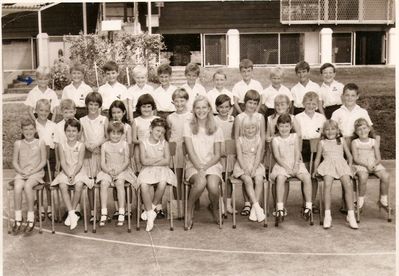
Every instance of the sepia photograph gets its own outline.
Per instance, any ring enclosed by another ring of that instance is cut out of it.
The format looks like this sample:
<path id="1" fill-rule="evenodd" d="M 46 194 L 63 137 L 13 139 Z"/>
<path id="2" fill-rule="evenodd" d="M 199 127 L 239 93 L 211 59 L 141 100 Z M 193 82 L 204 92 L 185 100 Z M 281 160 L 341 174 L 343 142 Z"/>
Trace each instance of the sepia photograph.
<path id="1" fill-rule="evenodd" d="M 398 9 L 396 0 L 270 0 L 146 1 L 54 2 L 5 0 L 1 3 L 2 137 L 2 276 L 133 275 L 157 276 L 226 275 L 343 276 L 350 275 L 396 276 L 396 88 L 399 41 L 396 24 Z"/>

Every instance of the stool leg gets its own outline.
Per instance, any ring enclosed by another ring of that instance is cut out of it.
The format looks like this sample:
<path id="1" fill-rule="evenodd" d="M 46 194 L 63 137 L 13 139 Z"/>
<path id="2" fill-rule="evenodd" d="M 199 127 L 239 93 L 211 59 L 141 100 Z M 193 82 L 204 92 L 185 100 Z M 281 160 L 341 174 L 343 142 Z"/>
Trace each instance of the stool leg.
<path id="1" fill-rule="evenodd" d="M 359 204 L 359 181 L 355 180 L 353 180 L 355 185 L 356 193 L 356 201 L 357 203 L 355 207 L 356 211 L 356 217 L 357 223 L 360 223 L 360 210 L 358 202 Z"/>
<path id="2" fill-rule="evenodd" d="M 58 222 L 62 222 L 61 207 L 61 202 L 60 191 L 61 190 L 57 189 L 57 193 L 58 209 Z"/>
<path id="3" fill-rule="evenodd" d="M 387 201 L 388 207 L 387 206 L 388 210 L 388 212 L 387 216 L 388 214 L 387 220 L 388 222 L 392 222 L 392 211 L 390 197 L 390 192 L 389 183 L 388 185 L 387 195 L 387 199 L 388 203 Z"/>
<path id="4" fill-rule="evenodd" d="M 188 225 L 187 218 L 188 208 L 187 204 L 188 198 L 188 189 L 187 185 L 184 185 L 184 230 L 187 231 L 188 229 L 187 223 Z"/>
<path id="5" fill-rule="evenodd" d="M 7 206 L 8 210 L 7 223 L 7 228 L 8 234 L 11 234 L 11 207 L 10 198 L 11 194 L 10 196 L 10 192 L 7 188 Z"/>
<path id="6" fill-rule="evenodd" d="M 131 210 L 130 212 L 131 207 L 130 202 L 130 198 L 131 186 L 129 185 L 126 189 L 127 201 L 127 205 L 128 221 L 128 233 L 132 232 L 131 231 Z"/>
<path id="7" fill-rule="evenodd" d="M 38 205 L 39 213 L 38 211 L 39 221 L 39 233 L 42 234 L 42 220 L 40 212 L 42 204 L 42 193 L 40 193 L 44 190 L 39 191 L 38 189 L 37 193 L 38 197 Z"/>
<path id="8" fill-rule="evenodd" d="M 55 217 L 54 204 L 55 204 L 54 199 L 54 193 L 56 188 L 52 189 L 50 189 L 51 203 L 51 208 L 52 216 L 51 220 L 52 228 L 52 234 L 56 233 L 55 232 L 55 224 L 54 226 L 55 222 L 54 217 Z"/>
<path id="9" fill-rule="evenodd" d="M 97 188 L 95 187 L 93 187 L 94 191 L 93 209 L 93 217 L 94 217 L 93 221 L 93 225 L 92 232 L 95 233 L 96 233 L 96 224 L 97 208 L 96 204 L 97 194 Z"/>
<path id="10" fill-rule="evenodd" d="M 318 183 L 321 184 L 317 186 L 319 186 L 319 202 L 320 206 L 319 219 L 320 220 L 319 223 L 321 225 L 323 225 L 324 215 L 324 203 L 323 199 L 324 193 L 324 182 L 322 181 Z"/>
<path id="11" fill-rule="evenodd" d="M 235 213 L 236 208 L 235 191 L 235 184 L 232 183 L 232 206 L 233 212 L 232 217 L 233 223 L 232 228 L 235 229 L 236 229 L 236 211 Z"/>
<path id="12" fill-rule="evenodd" d="M 141 207 L 141 194 L 139 186 L 136 190 L 137 202 L 137 216 L 136 227 L 136 231 L 139 231 L 140 229 L 140 223 Z"/>
<path id="13" fill-rule="evenodd" d="M 267 197 L 268 193 L 268 189 L 269 185 L 267 180 L 264 180 L 263 185 L 263 192 L 264 208 L 265 214 L 264 227 L 267 227 L 267 217 L 268 207 L 267 209 L 268 204 Z"/>
<path id="14" fill-rule="evenodd" d="M 182 216 L 181 211 L 182 211 L 180 207 L 182 206 L 180 206 L 181 198 L 181 188 L 182 190 L 181 184 L 177 183 L 176 189 L 177 191 L 177 207 L 178 219 L 181 219 Z"/>
<path id="15" fill-rule="evenodd" d="M 169 185 L 170 189 L 170 193 L 169 206 L 169 213 L 168 213 L 170 217 L 170 231 L 173 231 L 174 230 L 173 219 L 172 205 L 173 199 L 173 186 L 171 185 Z"/>
<path id="16" fill-rule="evenodd" d="M 223 217 L 222 218 L 223 214 L 222 216 L 223 210 L 223 195 L 222 186 L 222 182 L 219 182 L 219 209 L 218 207 L 219 213 L 219 229 L 222 229 Z"/>
<path id="17" fill-rule="evenodd" d="M 83 194 L 82 192 L 83 200 L 82 198 L 83 202 L 83 211 L 84 227 L 84 233 L 86 233 L 88 232 L 87 219 L 86 201 L 86 199 L 87 195 L 88 197 L 88 191 L 87 193 L 88 189 L 86 185 L 84 188 L 83 186 Z"/>

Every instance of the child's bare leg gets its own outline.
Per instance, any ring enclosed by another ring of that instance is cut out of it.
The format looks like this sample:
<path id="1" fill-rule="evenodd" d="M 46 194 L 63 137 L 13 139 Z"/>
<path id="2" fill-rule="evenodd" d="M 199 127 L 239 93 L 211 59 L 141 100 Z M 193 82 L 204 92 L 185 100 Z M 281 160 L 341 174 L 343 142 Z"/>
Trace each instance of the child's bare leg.
<path id="1" fill-rule="evenodd" d="M 105 180 L 101 181 L 100 190 L 100 204 L 102 211 L 101 209 L 101 214 L 103 214 L 107 215 L 107 203 L 108 193 L 108 189 L 110 185 L 111 184 L 107 181 L 103 181 Z"/>
<path id="2" fill-rule="evenodd" d="M 71 211 L 72 209 L 72 207 L 70 195 L 68 189 L 68 185 L 65 183 L 60 183 L 59 186 L 61 193 L 63 199 L 65 204 L 68 211 Z"/>
<path id="3" fill-rule="evenodd" d="M 14 181 L 14 207 L 15 211 L 20 211 L 22 208 L 22 191 L 24 187 L 25 183 L 25 181 L 19 179 Z M 9 212 L 11 211 L 9 210 L 8 210 Z"/>
<path id="4" fill-rule="evenodd" d="M 72 209 L 75 210 L 76 210 L 78 204 L 79 204 L 83 188 L 84 183 L 80 181 L 75 184 L 75 191 L 74 196 L 72 202 Z"/>
<path id="5" fill-rule="evenodd" d="M 242 191 L 243 195 L 244 203 L 246 203 L 250 201 L 249 197 L 246 191 L 246 188 L 244 187 L 242 187 Z"/>
<path id="6" fill-rule="evenodd" d="M 345 200 L 348 210 L 354 210 L 353 197 L 353 187 L 352 182 L 349 175 L 345 175 L 340 178 L 340 179 L 344 189 L 345 193 Z"/>
<path id="7" fill-rule="evenodd" d="M 323 194 L 324 200 L 325 210 L 327 213 L 327 211 L 331 214 L 331 193 L 332 185 L 334 178 L 330 176 L 325 176 L 323 177 L 324 181 L 324 196 Z"/>
<path id="8" fill-rule="evenodd" d="M 388 195 L 389 183 L 390 177 L 389 173 L 385 170 L 380 170 L 382 171 L 375 172 L 375 175 L 380 178 L 380 195 L 382 196 L 386 196 Z"/>
<path id="9" fill-rule="evenodd" d="M 177 179 L 177 187 L 173 189 L 175 198 L 177 198 L 177 193 L 181 194 L 180 195 L 181 198 L 182 196 L 182 177 L 183 169 L 181 168 L 176 168 L 176 172 L 175 172 Z"/>
<path id="10" fill-rule="evenodd" d="M 212 211 L 214 219 L 218 224 L 219 221 L 218 213 L 219 203 L 219 185 L 220 179 L 218 176 L 214 175 L 208 175 L 206 179 L 207 179 L 207 188 L 212 205 L 213 206 Z"/>
<path id="11" fill-rule="evenodd" d="M 117 195 L 119 208 L 124 209 L 125 207 L 125 191 L 124 186 L 125 180 L 121 179 L 118 179 L 115 183 L 116 188 L 117 192 Z M 125 215 L 123 214 L 125 213 L 121 214 L 119 215 Z"/>
<path id="12" fill-rule="evenodd" d="M 284 206 L 284 202 L 285 188 L 285 183 L 287 179 L 285 176 L 281 175 L 278 175 L 276 179 L 276 194 L 277 210 L 283 210 Z"/>
<path id="13" fill-rule="evenodd" d="M 146 184 L 142 184 L 140 187 L 141 191 L 141 194 L 145 210 L 148 211 L 153 209 L 152 206 L 152 198 L 150 190 L 150 185 Z"/>
<path id="14" fill-rule="evenodd" d="M 200 196 L 204 190 L 206 186 L 207 182 L 205 175 L 197 173 L 190 178 L 191 187 L 187 203 L 187 220 L 190 226 L 192 219 L 194 204 Z"/>
<path id="15" fill-rule="evenodd" d="M 244 183 L 245 189 L 246 192 L 248 196 L 250 201 L 252 204 L 258 201 L 254 190 L 252 178 L 250 176 L 246 175 L 241 175 L 240 177 Z"/>
<path id="16" fill-rule="evenodd" d="M 255 187 L 255 191 L 256 201 L 259 202 L 261 201 L 263 188 L 263 176 L 256 176 L 254 177 Z"/>
<path id="17" fill-rule="evenodd" d="M 139 151 L 139 147 L 137 146 L 135 146 L 134 149 L 134 159 L 136 166 L 136 172 L 139 172 L 141 169 L 140 155 Z"/>
<path id="18" fill-rule="evenodd" d="M 290 190 L 289 184 L 286 180 L 285 184 L 284 195 L 284 201 L 283 199 L 284 205 L 285 205 L 287 201 L 289 193 L 289 188 Z"/>
<path id="19" fill-rule="evenodd" d="M 28 179 L 25 183 L 24 189 L 27 201 L 28 209 L 28 211 L 33 212 L 34 210 L 34 200 L 33 187 L 37 185 L 39 183 L 35 180 Z"/>
<path id="20" fill-rule="evenodd" d="M 367 183 L 369 175 L 368 172 L 362 172 L 362 171 L 357 173 L 359 181 L 359 195 L 360 197 L 364 197 L 366 193 L 367 189 Z"/>
<path id="21" fill-rule="evenodd" d="M 162 202 L 162 198 L 165 192 L 166 187 L 167 183 L 164 181 L 160 182 L 159 182 L 156 189 L 153 200 L 153 204 L 156 205 L 160 204 Z"/>
<path id="22" fill-rule="evenodd" d="M 301 174 L 297 175 L 298 179 L 299 179 L 302 181 L 303 185 L 303 190 L 304 194 L 305 202 L 312 202 L 312 183 L 310 175 L 310 174 L 305 173 L 307 174 Z M 311 208 L 311 206 L 309 207 L 306 208 Z"/>

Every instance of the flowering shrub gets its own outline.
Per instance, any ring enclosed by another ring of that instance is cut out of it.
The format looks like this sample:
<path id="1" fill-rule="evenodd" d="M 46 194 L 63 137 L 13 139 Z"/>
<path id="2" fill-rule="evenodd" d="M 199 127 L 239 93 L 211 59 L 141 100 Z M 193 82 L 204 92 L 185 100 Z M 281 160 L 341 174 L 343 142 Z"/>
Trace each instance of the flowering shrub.
<path id="1" fill-rule="evenodd" d="M 61 90 L 67 85 L 70 83 L 69 68 L 69 66 L 65 61 L 63 57 L 61 57 L 54 62 L 54 66 L 52 68 L 52 78 L 54 86 L 53 89 L 56 90 Z"/>

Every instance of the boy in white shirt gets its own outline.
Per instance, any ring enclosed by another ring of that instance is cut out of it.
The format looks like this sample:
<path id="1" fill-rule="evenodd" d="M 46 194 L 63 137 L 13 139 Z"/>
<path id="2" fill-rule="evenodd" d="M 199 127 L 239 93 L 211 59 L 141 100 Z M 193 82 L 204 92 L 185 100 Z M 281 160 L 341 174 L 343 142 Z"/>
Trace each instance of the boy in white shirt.
<path id="1" fill-rule="evenodd" d="M 125 106 L 127 105 L 127 88 L 122 84 L 117 81 L 118 74 L 118 65 L 113 61 L 109 61 L 103 66 L 103 70 L 105 74 L 106 83 L 104 85 L 100 86 L 98 91 L 103 99 L 101 115 L 108 116 L 108 110 L 113 101 L 120 100 L 124 102 Z"/>
<path id="2" fill-rule="evenodd" d="M 304 111 L 303 103 L 303 97 L 307 92 L 311 91 L 316 92 L 319 96 L 319 85 L 309 79 L 310 73 L 310 68 L 309 64 L 305 61 L 301 61 L 295 65 L 295 71 L 299 81 L 297 84 L 291 88 L 291 92 L 293 100 L 293 114 L 295 115 L 303 111 Z M 320 101 L 320 95 L 318 100 Z M 319 104 L 320 107 L 320 102 Z"/>
<path id="3" fill-rule="evenodd" d="M 43 66 L 39 66 L 36 71 L 36 78 L 37 84 L 28 94 L 27 98 L 24 103 L 26 105 L 29 107 L 28 113 L 31 119 L 35 122 L 37 115 L 35 111 L 37 102 L 41 99 L 47 99 L 50 104 L 50 110 L 49 117 L 54 123 L 56 116 L 56 108 L 59 104 L 58 95 L 51 89 L 48 86 L 51 77 L 50 68 Z"/>
<path id="4" fill-rule="evenodd" d="M 274 100 L 276 96 L 281 94 L 286 95 L 287 95 L 291 103 L 293 100 L 292 95 L 289 89 L 285 86 L 281 84 L 283 79 L 284 73 L 282 68 L 280 67 L 276 67 L 272 69 L 271 68 L 270 77 L 271 85 L 264 89 L 262 93 L 261 94 L 261 103 L 266 106 L 264 107 L 267 109 L 266 114 L 265 120 L 267 121 L 267 117 L 274 114 L 275 113 L 274 104 Z"/>
<path id="5" fill-rule="evenodd" d="M 60 110 L 62 117 L 63 115 L 63 120 L 62 120 L 56 124 L 56 129 L 54 142 L 59 145 L 64 143 L 67 142 L 67 138 L 65 134 L 64 125 L 65 127 L 65 122 L 69 119 L 74 119 L 76 114 L 76 109 L 75 102 L 71 99 L 62 99 L 60 103 Z"/>
<path id="6" fill-rule="evenodd" d="M 204 87 L 197 81 L 199 77 L 200 73 L 200 67 L 195 63 L 190 63 L 186 66 L 185 71 L 185 75 L 187 82 L 182 86 L 186 91 L 188 93 L 189 97 L 187 105 L 188 111 L 192 111 L 193 103 L 195 99 L 198 95 L 201 95 L 206 97 L 206 91 Z"/>
<path id="7" fill-rule="evenodd" d="M 78 120 L 82 117 L 87 116 L 87 110 L 85 104 L 85 99 L 88 93 L 92 92 L 94 90 L 84 82 L 85 67 L 81 64 L 75 64 L 70 68 L 70 72 L 72 81 L 68 86 L 64 87 L 61 99 L 70 99 L 73 101 L 76 108 L 76 117 Z"/>
<path id="8" fill-rule="evenodd" d="M 175 111 L 175 106 L 173 105 L 172 96 L 173 92 L 178 88 L 175 86 L 170 84 L 170 78 L 172 74 L 172 69 L 170 65 L 166 64 L 163 64 L 158 67 L 157 72 L 158 77 L 160 82 L 160 86 L 153 91 L 150 95 L 154 98 L 156 104 L 157 110 L 157 115 L 165 119 L 166 121 L 167 116 Z"/>
<path id="9" fill-rule="evenodd" d="M 214 74 L 213 77 L 214 87 L 212 90 L 208 91 L 207 95 L 206 95 L 211 105 L 214 114 L 218 114 L 216 107 L 215 101 L 218 96 L 224 94 L 230 97 L 232 107 L 234 104 L 234 97 L 232 93 L 233 92 L 231 92 L 225 88 L 225 82 L 227 78 L 226 74 L 224 73 L 222 69 L 218 69 Z M 230 115 L 233 110 L 233 107 L 229 113 Z"/>
<path id="10" fill-rule="evenodd" d="M 128 107 L 127 105 L 128 113 L 128 117 L 131 123 L 132 121 L 133 123 L 133 118 L 138 116 L 139 115 L 135 114 L 137 101 L 140 96 L 144 94 L 150 94 L 154 91 L 153 87 L 147 84 L 148 72 L 145 66 L 141 65 L 137 65 L 133 70 L 133 78 L 135 82 L 135 85 L 131 86 L 127 91 L 127 95 Z"/>
<path id="11" fill-rule="evenodd" d="M 262 85 L 256 80 L 252 79 L 253 73 L 253 62 L 248 59 L 244 59 L 240 61 L 239 67 L 240 73 L 243 79 L 235 84 L 232 90 L 232 94 L 234 95 L 234 99 L 235 115 L 242 113 L 244 110 L 245 105 L 244 103 L 244 99 L 246 92 L 252 89 L 258 92 L 259 94 L 262 93 L 263 89 Z M 257 110 L 260 113 L 265 114 L 264 109 L 263 111 Z"/>
<path id="12" fill-rule="evenodd" d="M 341 98 L 343 90 L 344 85 L 341 83 L 335 80 L 336 70 L 334 66 L 330 63 L 326 63 L 321 66 L 320 71 L 323 78 L 323 82 L 320 86 L 320 90 L 321 104 L 319 107 L 320 112 L 324 114 L 328 120 L 331 118 L 333 112 L 339 108 L 342 104 Z"/>

